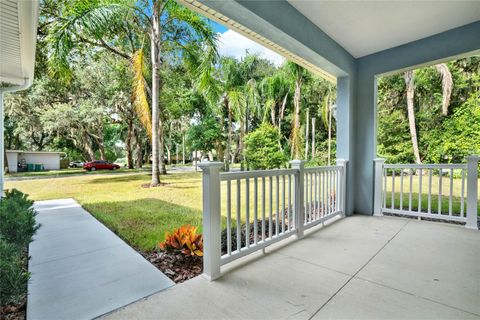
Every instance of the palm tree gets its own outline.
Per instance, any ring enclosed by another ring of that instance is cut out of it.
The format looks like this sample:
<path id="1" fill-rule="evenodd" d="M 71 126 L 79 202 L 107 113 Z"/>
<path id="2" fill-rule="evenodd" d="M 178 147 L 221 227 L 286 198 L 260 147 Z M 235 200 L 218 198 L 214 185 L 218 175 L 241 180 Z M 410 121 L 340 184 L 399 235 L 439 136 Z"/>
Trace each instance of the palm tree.
<path id="1" fill-rule="evenodd" d="M 196 74 L 201 78 L 201 72 L 209 70 L 207 66 L 214 63 L 217 57 L 216 44 L 216 36 L 206 19 L 171 0 L 164 0 L 120 2 L 112 0 L 87 2 L 79 0 L 72 3 L 61 11 L 63 15 L 51 27 L 49 37 L 52 49 L 51 64 L 55 69 L 64 71 L 68 70 L 69 56 L 76 44 L 84 43 L 105 49 L 132 61 L 132 67 L 135 76 L 134 83 L 134 99 L 142 119 L 151 111 L 152 178 L 150 186 L 156 186 L 160 184 L 159 170 L 165 171 L 163 152 L 164 146 L 162 109 L 159 103 L 161 91 L 161 81 L 160 70 L 163 62 L 162 56 L 169 53 L 186 58 Z M 136 32 L 140 33 L 141 37 L 150 39 L 150 58 L 152 83 L 150 89 L 144 80 L 144 51 L 143 40 L 141 45 L 135 45 Z M 133 53 L 129 55 L 122 51 L 125 42 L 131 44 Z M 151 95 L 151 103 L 148 107 L 145 90 Z"/>
<path id="2" fill-rule="evenodd" d="M 414 157 L 417 164 L 421 164 L 421 160 L 419 152 L 418 141 L 415 119 L 414 96 L 415 86 L 414 84 L 415 70 L 410 70 L 405 72 L 404 76 L 406 85 L 407 103 L 407 112 L 409 123 L 409 127 Z M 450 103 L 453 86 L 453 81 L 451 73 L 448 67 L 445 63 L 435 65 L 435 67 L 442 77 L 442 114 L 447 116 Z"/>
<path id="3" fill-rule="evenodd" d="M 300 127 L 300 120 L 301 98 L 301 91 L 302 85 L 306 72 L 304 68 L 294 63 L 289 61 L 287 63 L 287 67 L 292 78 L 294 82 L 295 87 L 294 94 L 294 115 L 291 136 L 290 135 L 291 149 L 291 154 L 292 158 L 297 159 L 301 158 L 302 150 L 302 143 Z"/>

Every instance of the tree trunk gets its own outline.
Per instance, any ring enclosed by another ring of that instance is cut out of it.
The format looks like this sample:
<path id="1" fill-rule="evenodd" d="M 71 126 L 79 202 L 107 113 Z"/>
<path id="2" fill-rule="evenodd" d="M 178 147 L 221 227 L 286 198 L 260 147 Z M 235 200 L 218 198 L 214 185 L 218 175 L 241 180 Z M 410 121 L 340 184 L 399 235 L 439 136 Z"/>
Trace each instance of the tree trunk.
<path id="1" fill-rule="evenodd" d="M 301 155 L 300 136 L 300 112 L 301 90 L 301 85 L 302 79 L 298 78 L 295 82 L 294 105 L 294 118 L 292 131 L 291 154 L 294 159 L 300 159 Z"/>
<path id="2" fill-rule="evenodd" d="M 159 168 L 160 174 L 167 174 L 166 169 L 164 156 L 165 150 L 165 141 L 163 131 L 163 122 L 160 116 L 159 123 L 159 129 L 158 133 L 159 139 Z"/>
<path id="3" fill-rule="evenodd" d="M 417 134 L 415 121 L 414 100 L 414 71 L 410 70 L 405 72 L 405 80 L 407 92 L 407 109 L 409 124 L 410 133 L 411 137 L 413 150 L 415 161 L 419 165 L 421 162 L 418 145 Z"/>
<path id="4" fill-rule="evenodd" d="M 308 160 L 309 148 L 309 140 L 308 142 L 309 136 L 309 109 L 307 109 L 306 112 L 306 125 L 305 142 L 305 160 Z"/>
<path id="5" fill-rule="evenodd" d="M 227 146 L 225 154 L 224 163 L 225 161 L 225 171 L 229 172 L 230 164 L 231 153 L 232 133 L 232 112 L 227 97 L 224 97 L 224 101 L 226 109 L 228 113 L 228 131 Z"/>
<path id="6" fill-rule="evenodd" d="M 185 132 L 184 130 L 182 137 L 182 164 L 185 165 L 185 150 L 186 152 L 185 147 Z"/>
<path id="7" fill-rule="evenodd" d="M 159 143 L 159 102 L 160 80 L 160 43 L 159 6 L 158 2 L 153 2 L 152 23 L 152 28 L 150 37 L 151 43 L 152 80 L 152 104 L 151 102 L 152 116 L 152 173 L 151 186 L 154 187 L 160 185 L 159 168 L 159 160 L 160 156 Z"/>
<path id="8" fill-rule="evenodd" d="M 328 108 L 328 164 L 330 167 L 331 163 L 331 148 L 332 124 L 332 107 L 329 101 Z"/>
<path id="9" fill-rule="evenodd" d="M 453 80 L 452 75 L 448 67 L 445 63 L 441 63 L 443 64 L 438 64 L 434 66 L 441 75 L 442 79 L 442 114 L 446 116 L 448 114 L 448 110 L 450 103 L 453 85 Z"/>
<path id="10" fill-rule="evenodd" d="M 95 160 L 95 154 L 92 147 L 91 143 L 90 138 L 86 132 L 84 130 L 82 133 L 82 143 L 84 151 L 84 154 L 86 158 L 88 161 L 92 161 Z"/>
<path id="11" fill-rule="evenodd" d="M 312 141 L 311 152 L 312 156 L 312 160 L 315 160 L 315 147 L 316 149 L 315 142 L 315 123 L 316 119 L 314 118 L 312 118 L 312 138 L 311 136 Z"/>
<path id="12" fill-rule="evenodd" d="M 128 119 L 127 124 L 127 138 L 125 144 L 126 144 L 127 162 L 127 166 L 130 170 L 134 168 L 133 159 L 133 149 L 132 145 L 133 129 L 133 121 L 132 119 Z"/>

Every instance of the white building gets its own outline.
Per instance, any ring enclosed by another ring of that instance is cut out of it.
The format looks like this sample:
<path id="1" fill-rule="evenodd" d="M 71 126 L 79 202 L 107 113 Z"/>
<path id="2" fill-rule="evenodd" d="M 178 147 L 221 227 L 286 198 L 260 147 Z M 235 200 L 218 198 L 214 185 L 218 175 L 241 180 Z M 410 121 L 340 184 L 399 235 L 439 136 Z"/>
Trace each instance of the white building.
<path id="1" fill-rule="evenodd" d="M 60 152 L 34 151 L 10 150 L 6 150 L 7 163 L 9 172 L 14 173 L 18 171 L 18 163 L 33 164 L 42 164 L 44 170 L 60 170 L 60 157 L 66 153 Z"/>

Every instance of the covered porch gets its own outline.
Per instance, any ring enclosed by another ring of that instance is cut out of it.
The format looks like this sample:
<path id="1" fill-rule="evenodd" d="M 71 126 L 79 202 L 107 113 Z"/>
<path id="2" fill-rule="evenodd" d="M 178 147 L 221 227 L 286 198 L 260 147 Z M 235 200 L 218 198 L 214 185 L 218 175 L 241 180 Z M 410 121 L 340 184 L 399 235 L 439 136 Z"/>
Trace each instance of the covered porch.
<path id="1" fill-rule="evenodd" d="M 175 286 L 106 315 L 105 319 L 323 319 L 480 319 L 480 306 L 477 301 L 480 294 L 480 233 L 457 225 L 439 223 L 392 217 L 371 217 L 356 215 L 334 222 L 309 233 L 302 240 L 268 247 L 264 256 L 259 252 L 231 264 L 223 277 L 212 283 L 201 276 Z"/>

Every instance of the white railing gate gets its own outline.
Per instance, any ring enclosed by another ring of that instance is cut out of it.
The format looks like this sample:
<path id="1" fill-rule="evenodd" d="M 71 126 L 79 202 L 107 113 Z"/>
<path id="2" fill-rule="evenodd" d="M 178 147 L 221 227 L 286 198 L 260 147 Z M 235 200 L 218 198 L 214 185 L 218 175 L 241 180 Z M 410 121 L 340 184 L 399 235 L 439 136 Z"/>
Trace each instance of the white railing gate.
<path id="1" fill-rule="evenodd" d="M 374 205 L 373 212 L 375 216 L 380 216 L 386 213 L 405 215 L 421 218 L 428 218 L 465 223 L 466 228 L 478 229 L 478 170 L 479 156 L 468 156 L 466 164 L 385 164 L 385 159 L 374 159 Z M 442 199 L 448 199 L 447 206 L 443 203 Z M 455 175 L 460 177 L 455 183 Z M 466 211 L 465 208 L 465 197 L 466 199 Z"/>

